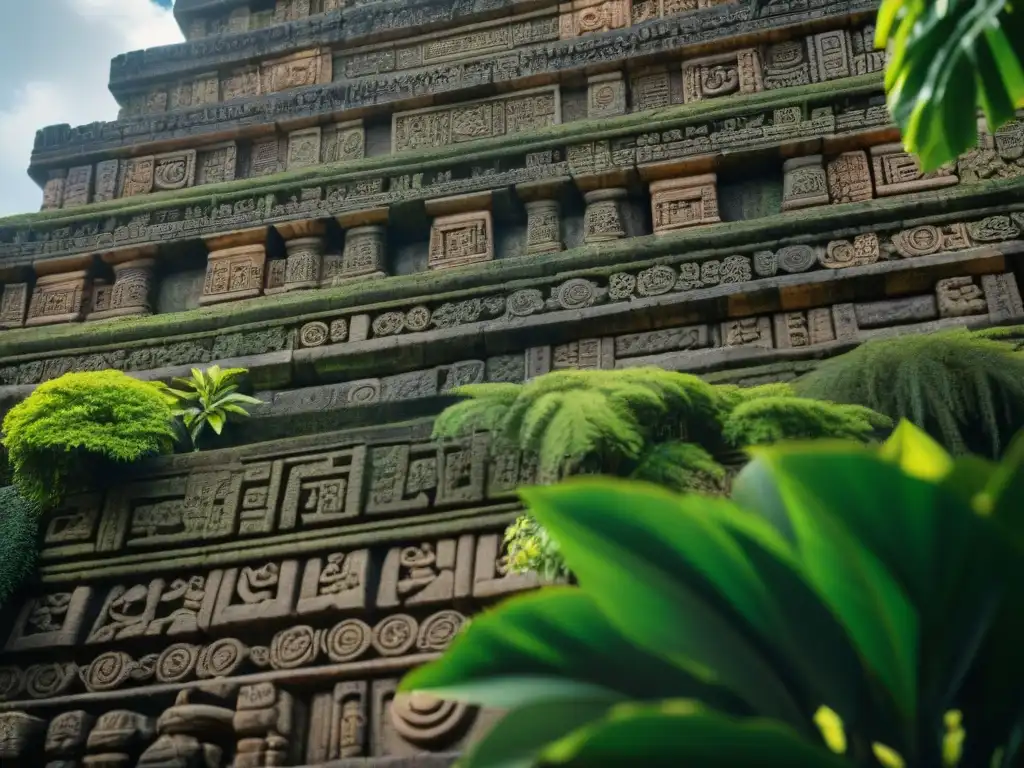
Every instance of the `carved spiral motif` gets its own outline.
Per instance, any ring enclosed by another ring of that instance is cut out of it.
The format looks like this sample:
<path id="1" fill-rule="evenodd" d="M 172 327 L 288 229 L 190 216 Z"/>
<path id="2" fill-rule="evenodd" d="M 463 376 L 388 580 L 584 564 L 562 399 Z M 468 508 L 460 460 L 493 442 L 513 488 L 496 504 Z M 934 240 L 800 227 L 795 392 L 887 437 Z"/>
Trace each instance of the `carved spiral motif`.
<path id="1" fill-rule="evenodd" d="M 778 266 L 784 272 L 792 274 L 804 272 L 810 269 L 816 261 L 816 253 L 812 247 L 805 245 L 789 245 L 780 249 L 777 253 Z"/>
<path id="2" fill-rule="evenodd" d="M 197 661 L 197 673 L 200 678 L 210 678 L 230 676 L 240 667 L 245 658 L 245 647 L 239 640 L 232 638 L 223 638 L 214 642 L 202 650 Z"/>
<path id="3" fill-rule="evenodd" d="M 303 326 L 300 331 L 300 341 L 303 347 L 314 347 L 319 346 L 325 343 L 329 336 L 329 329 L 326 323 L 318 321 L 314 321 Z"/>
<path id="4" fill-rule="evenodd" d="M 456 304 L 456 315 L 458 323 L 469 323 L 477 321 L 484 309 L 483 302 L 479 299 L 470 299 Z"/>
<path id="5" fill-rule="evenodd" d="M 563 283 L 554 290 L 554 296 L 559 306 L 567 310 L 580 309 L 591 306 L 597 301 L 597 287 L 593 282 L 580 278 L 574 278 Z"/>
<path id="6" fill-rule="evenodd" d="M 27 669 L 24 676 L 25 690 L 30 698 L 46 698 L 56 696 L 68 690 L 75 678 L 76 665 L 69 663 L 47 663 L 32 666 Z"/>
<path id="7" fill-rule="evenodd" d="M 10 666 L 0 667 L 0 700 L 10 700 L 15 698 L 20 693 L 24 686 L 24 673 L 16 667 Z"/>
<path id="8" fill-rule="evenodd" d="M 580 11 L 578 17 L 578 22 L 581 32 L 600 30 L 604 25 L 604 18 L 601 7 L 592 7 Z"/>
<path id="9" fill-rule="evenodd" d="M 346 319 L 342 318 L 331 321 L 329 328 L 329 337 L 332 343 L 337 343 L 346 341 L 348 337 L 348 323 Z"/>
<path id="10" fill-rule="evenodd" d="M 382 314 L 375 318 L 372 324 L 373 335 L 377 337 L 396 335 L 400 334 L 405 328 L 405 317 L 404 313 L 396 311 L 390 311 Z"/>
<path id="11" fill-rule="evenodd" d="M 155 673 L 158 681 L 170 683 L 183 681 L 191 675 L 197 663 L 200 649 L 195 645 L 179 643 L 166 647 L 157 659 Z"/>
<path id="12" fill-rule="evenodd" d="M 444 651 L 466 623 L 465 617 L 456 611 L 450 610 L 445 610 L 431 616 L 423 622 L 418 633 L 416 647 L 423 651 Z"/>
<path id="13" fill-rule="evenodd" d="M 83 680 L 87 688 L 93 692 L 114 690 L 127 680 L 131 673 L 134 663 L 132 659 L 127 653 L 116 651 L 110 651 L 102 654 L 94 659 L 84 671 Z"/>
<path id="14" fill-rule="evenodd" d="M 337 624 L 328 631 L 323 640 L 323 650 L 332 661 L 340 663 L 355 660 L 365 653 L 371 643 L 372 629 L 364 622 L 357 619 L 347 619 Z"/>
<path id="15" fill-rule="evenodd" d="M 542 310 L 544 306 L 544 302 L 542 292 L 536 289 L 522 289 L 514 292 L 509 296 L 506 303 L 508 314 L 514 317 L 526 317 Z"/>
<path id="16" fill-rule="evenodd" d="M 1020 228 L 1006 215 L 993 216 L 968 224 L 968 231 L 971 238 L 978 243 L 1005 241 L 1020 236 Z"/>
<path id="17" fill-rule="evenodd" d="M 301 625 L 282 630 L 275 635 L 270 645 L 270 662 L 274 669 L 294 669 L 309 663 L 315 659 L 318 649 L 318 634 L 311 626 Z"/>
<path id="18" fill-rule="evenodd" d="M 407 615 L 399 614 L 385 618 L 374 627 L 372 642 L 375 648 L 382 656 L 398 656 L 402 655 L 412 648 L 416 641 L 417 633 L 417 623 L 415 619 Z"/>
<path id="19" fill-rule="evenodd" d="M 642 296 L 652 296 L 668 293 L 675 286 L 677 275 L 673 268 L 663 265 L 658 265 L 640 272 L 637 277 L 637 292 Z"/>
<path id="20" fill-rule="evenodd" d="M 347 402 L 352 405 L 364 405 L 376 402 L 380 399 L 380 388 L 378 380 L 369 380 L 360 382 L 353 382 L 348 391 L 347 398 Z"/>
<path id="21" fill-rule="evenodd" d="M 941 236 L 937 227 L 926 225 L 922 225 L 897 234 L 893 238 L 893 242 L 900 254 L 906 257 L 928 255 L 939 250 L 941 246 Z"/>
<path id="22" fill-rule="evenodd" d="M 420 305 L 414 307 L 407 312 L 405 316 L 405 327 L 412 332 L 418 332 L 426 330 L 430 326 L 431 315 L 430 310 L 424 306 Z"/>
<path id="23" fill-rule="evenodd" d="M 609 280 L 609 298 L 614 301 L 620 301 L 632 298 L 637 285 L 637 277 L 626 273 L 614 273 Z"/>
<path id="24" fill-rule="evenodd" d="M 417 746 L 426 747 L 436 746 L 440 742 L 450 741 L 458 737 L 463 726 L 467 724 L 474 711 L 464 703 L 441 700 L 426 694 L 396 694 L 390 708 L 391 721 L 395 729 L 404 739 Z"/>

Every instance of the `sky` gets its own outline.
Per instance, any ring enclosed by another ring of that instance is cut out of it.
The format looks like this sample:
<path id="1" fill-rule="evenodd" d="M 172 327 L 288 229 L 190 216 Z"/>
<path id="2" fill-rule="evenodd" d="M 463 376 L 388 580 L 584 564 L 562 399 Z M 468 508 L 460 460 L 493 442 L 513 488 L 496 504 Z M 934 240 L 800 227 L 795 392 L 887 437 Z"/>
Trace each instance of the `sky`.
<path id="1" fill-rule="evenodd" d="M 64 123 L 75 125 L 116 119 L 118 107 L 107 88 L 110 60 L 121 53 L 178 42 L 183 39 L 170 11 L 171 0 L 36 0 L 18 4 L 0 27 L 0 203 L 0 216 L 39 210 L 43 193 L 26 173 L 36 131 L 46 125 Z"/>

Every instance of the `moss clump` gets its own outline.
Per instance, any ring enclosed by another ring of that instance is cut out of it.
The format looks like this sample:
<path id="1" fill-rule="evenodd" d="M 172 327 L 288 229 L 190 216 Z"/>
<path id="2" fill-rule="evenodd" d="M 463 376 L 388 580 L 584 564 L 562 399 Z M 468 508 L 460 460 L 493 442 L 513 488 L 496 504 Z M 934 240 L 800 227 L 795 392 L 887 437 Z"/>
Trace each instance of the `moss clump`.
<path id="1" fill-rule="evenodd" d="M 17 588 L 32 574 L 36 560 L 38 541 L 39 507 L 19 494 L 16 488 L 9 486 L 0 488 L 0 606 L 4 605 Z"/>
<path id="2" fill-rule="evenodd" d="M 117 371 L 68 374 L 43 384 L 8 413 L 3 422 L 4 437 L 15 485 L 26 499 L 45 506 L 57 503 L 67 487 L 108 474 L 114 465 L 131 463 L 145 457 L 171 451 L 174 443 L 173 404 L 157 384 L 141 381 Z"/>
<path id="3" fill-rule="evenodd" d="M 796 393 L 811 398 L 827 398 L 835 402 L 862 405 L 896 420 L 907 419 L 926 431 L 953 453 L 973 452 L 996 458 L 1024 423 L 1024 355 L 1015 352 L 1010 344 L 985 338 L 964 329 L 921 335 L 911 335 L 867 342 L 851 352 L 823 362 L 818 368 L 795 383 Z"/>

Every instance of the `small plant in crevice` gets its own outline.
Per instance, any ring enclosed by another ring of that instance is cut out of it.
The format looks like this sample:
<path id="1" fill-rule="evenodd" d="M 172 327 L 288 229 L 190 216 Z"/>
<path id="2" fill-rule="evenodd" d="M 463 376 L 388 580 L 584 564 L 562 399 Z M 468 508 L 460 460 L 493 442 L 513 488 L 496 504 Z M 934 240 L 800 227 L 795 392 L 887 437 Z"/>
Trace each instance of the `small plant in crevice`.
<path id="1" fill-rule="evenodd" d="M 221 434 L 225 424 L 231 415 L 246 417 L 251 414 L 244 406 L 263 404 L 259 399 L 239 392 L 238 378 L 248 372 L 245 368 L 222 369 L 215 364 L 205 371 L 193 368 L 191 377 L 173 379 L 185 389 L 164 388 L 164 391 L 179 405 L 174 415 L 180 417 L 195 451 L 200 449 L 200 440 L 208 426 L 217 435 Z"/>
<path id="2" fill-rule="evenodd" d="M 14 484 L 25 499 L 45 507 L 58 504 L 68 488 L 110 476 L 111 469 L 148 457 L 172 451 L 175 437 L 173 405 L 162 391 L 162 385 L 139 380 L 119 371 L 108 370 L 96 372 L 69 373 L 40 385 L 24 400 L 9 411 L 3 421 L 4 440 Z"/>

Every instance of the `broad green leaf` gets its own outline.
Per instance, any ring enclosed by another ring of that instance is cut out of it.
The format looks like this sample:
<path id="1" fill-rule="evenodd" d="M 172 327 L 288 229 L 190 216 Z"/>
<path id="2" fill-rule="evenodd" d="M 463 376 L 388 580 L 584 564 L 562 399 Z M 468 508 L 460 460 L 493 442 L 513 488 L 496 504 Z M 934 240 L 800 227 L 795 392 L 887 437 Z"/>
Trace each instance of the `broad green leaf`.
<path id="1" fill-rule="evenodd" d="M 207 414 L 207 421 L 216 434 L 221 435 L 225 421 L 225 417 L 223 413 L 212 411 Z"/>
<path id="2" fill-rule="evenodd" d="M 802 738 L 794 731 L 776 722 L 762 719 L 733 719 L 692 701 L 675 700 L 646 705 L 641 704 L 619 705 L 602 720 L 582 728 L 551 747 L 543 756 L 545 761 L 589 768 L 635 766 L 650 768 L 693 766 L 701 768 L 842 768 L 850 764 L 821 746 Z"/>
<path id="3" fill-rule="evenodd" d="M 475 618 L 455 639 L 443 658 L 413 670 L 401 682 L 400 691 L 425 691 L 442 698 L 461 700 L 497 708 L 511 708 L 548 700 L 583 699 L 605 702 L 672 696 L 695 696 L 731 710 L 742 711 L 741 705 L 725 692 L 696 679 L 657 656 L 650 655 L 627 640 L 607 620 L 595 602 L 580 589 L 551 586 L 539 592 L 513 598 Z"/>
<path id="4" fill-rule="evenodd" d="M 896 464 L 906 474 L 927 481 L 939 481 L 952 471 L 953 460 L 943 447 L 922 430 L 907 420 L 901 420 L 889 438 L 879 449 L 879 456 Z"/>
<path id="5" fill-rule="evenodd" d="M 754 638 L 770 644 L 784 637 L 784 628 L 770 596 L 736 542 L 704 512 L 709 505 L 729 505 L 726 500 L 674 495 L 649 484 L 603 479 L 577 479 L 557 485 L 520 490 L 529 510 L 559 544 L 568 567 L 611 622 L 632 641 L 688 669 L 702 668 L 707 680 L 715 680 L 749 702 L 757 711 L 795 724 L 806 725 L 807 717 Z"/>
<path id="6" fill-rule="evenodd" d="M 872 519 L 903 503 L 899 497 L 885 494 L 893 489 L 878 484 L 877 478 L 903 477 L 896 467 L 852 445 L 821 441 L 810 444 L 752 450 L 753 463 L 763 463 L 773 478 L 792 525 L 798 554 L 808 578 L 833 610 L 855 642 L 861 655 L 883 682 L 899 710 L 903 723 L 910 723 L 917 709 L 917 659 L 919 632 L 916 610 L 895 576 L 888 572 L 883 561 L 847 527 L 850 515 L 871 507 Z M 903 515 L 890 515 L 897 530 L 903 523 Z M 906 541 L 906 532 L 898 531 L 898 541 Z"/>
<path id="7" fill-rule="evenodd" d="M 600 700 L 584 699 L 566 699 L 538 702 L 515 709 L 504 716 L 458 763 L 460 768 L 532 768 L 543 751 L 553 743 L 591 722 L 600 719 L 609 709 L 609 703 Z"/>

